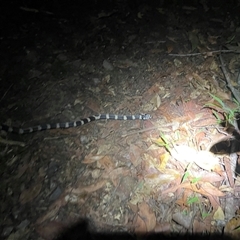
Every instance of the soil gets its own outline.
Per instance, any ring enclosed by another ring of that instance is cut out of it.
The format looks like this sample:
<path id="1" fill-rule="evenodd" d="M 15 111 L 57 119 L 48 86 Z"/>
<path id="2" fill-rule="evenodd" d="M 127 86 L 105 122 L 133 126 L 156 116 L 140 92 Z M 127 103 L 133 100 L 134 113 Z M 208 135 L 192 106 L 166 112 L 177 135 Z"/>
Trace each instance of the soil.
<path id="1" fill-rule="evenodd" d="M 240 211 L 240 179 L 237 173 L 239 168 L 240 136 L 237 122 L 234 117 L 239 113 L 240 26 L 240 4 L 236 1 L 149 1 L 143 0 L 67 1 L 9 1 L 1 8 L 0 63 L 0 101 L 1 123 L 16 127 L 29 127 L 43 124 L 74 121 L 98 114 L 151 114 L 150 120 L 99 120 L 74 128 L 48 130 L 20 135 L 1 131 L 0 145 L 1 167 L 0 229 L 2 239 L 165 239 L 176 238 L 239 239 Z"/>

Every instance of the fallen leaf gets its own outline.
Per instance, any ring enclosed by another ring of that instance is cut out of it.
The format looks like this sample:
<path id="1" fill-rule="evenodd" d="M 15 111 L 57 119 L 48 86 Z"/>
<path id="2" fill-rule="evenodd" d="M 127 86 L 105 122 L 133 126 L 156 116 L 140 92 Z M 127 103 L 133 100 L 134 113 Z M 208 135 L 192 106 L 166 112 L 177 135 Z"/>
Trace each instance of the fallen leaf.
<path id="1" fill-rule="evenodd" d="M 154 230 L 156 233 L 169 232 L 171 231 L 171 224 L 167 222 L 163 223 L 157 223 L 157 224 Z"/>
<path id="2" fill-rule="evenodd" d="M 164 170 L 166 167 L 166 165 L 170 157 L 170 156 L 169 152 L 167 152 L 163 154 L 160 156 L 160 163 L 159 170 Z"/>
<path id="3" fill-rule="evenodd" d="M 59 205 L 55 205 L 54 208 L 48 210 L 46 214 L 41 217 L 37 219 L 36 224 L 40 224 L 46 221 L 51 218 L 55 217 L 56 216 L 58 212 L 60 207 Z"/>
<path id="4" fill-rule="evenodd" d="M 109 12 L 101 11 L 102 12 L 98 13 L 98 17 L 99 19 L 102 18 L 108 17 L 112 15 L 114 12 L 114 11 Z"/>
<path id="5" fill-rule="evenodd" d="M 135 231 L 135 233 L 139 234 L 140 233 L 146 233 L 147 231 L 146 225 L 143 219 L 138 215 L 136 215 L 134 220 L 133 223 Z"/>
<path id="6" fill-rule="evenodd" d="M 181 188 L 186 188 L 198 193 L 199 193 L 206 196 L 215 196 L 219 197 L 220 196 L 224 196 L 225 194 L 223 193 L 211 184 L 209 183 L 198 181 L 197 184 L 195 183 L 184 182 L 176 186 L 171 187 L 164 191 L 163 190 L 163 194 L 172 193 L 176 191 Z"/>
<path id="7" fill-rule="evenodd" d="M 165 12 L 164 8 L 156 8 L 157 11 L 161 14 L 165 14 Z"/>
<path id="8" fill-rule="evenodd" d="M 218 197 L 225 196 L 225 194 L 216 187 L 211 184 L 212 183 L 207 182 L 203 182 L 200 184 L 202 191 L 200 193 L 207 195 L 218 196 Z"/>
<path id="9" fill-rule="evenodd" d="M 144 175 L 144 177 L 145 181 L 153 187 L 159 187 L 163 185 L 164 184 L 168 183 L 168 184 L 177 179 L 181 177 L 180 173 L 177 171 L 173 169 L 165 169 L 164 171 L 156 173 L 152 173 Z"/>
<path id="10" fill-rule="evenodd" d="M 24 164 L 20 164 L 18 167 L 17 174 L 15 177 L 15 179 L 18 179 L 25 173 L 29 166 L 29 163 L 22 163 Z"/>
<path id="11" fill-rule="evenodd" d="M 203 172 L 197 176 L 201 178 L 201 181 L 205 182 L 209 182 L 213 183 L 216 182 L 220 182 L 224 180 L 224 177 L 219 175 L 214 172 L 205 172 L 201 171 Z"/>
<path id="12" fill-rule="evenodd" d="M 192 48 L 192 52 L 194 52 L 194 51 L 200 44 L 200 42 L 198 36 L 198 31 L 196 30 L 191 31 L 193 32 L 188 32 L 188 36 L 189 40 L 191 43 Z"/>
<path id="13" fill-rule="evenodd" d="M 231 189 L 232 188 L 234 187 L 234 181 L 233 177 L 234 179 L 233 174 L 235 173 L 233 173 L 230 161 L 230 158 L 226 157 L 223 157 L 224 167 L 225 165 L 225 171 L 227 175 Z"/>
<path id="14" fill-rule="evenodd" d="M 57 200 L 53 203 L 51 204 L 46 213 L 47 214 L 45 214 L 37 219 L 36 223 L 37 225 L 41 224 L 46 221 L 56 216 L 58 212 L 61 207 L 66 205 L 67 204 L 67 200 L 66 202 L 65 197 L 66 193 L 72 190 L 72 188 L 69 188 L 71 189 L 65 191 L 65 193 L 64 193 L 60 196 L 58 200 Z"/>
<path id="15" fill-rule="evenodd" d="M 180 225 L 187 229 L 189 229 L 189 226 L 190 228 L 192 222 L 193 214 L 192 212 L 188 213 L 187 215 L 180 212 L 176 212 L 178 213 L 174 213 L 172 217 L 174 221 L 178 223 Z"/>
<path id="16" fill-rule="evenodd" d="M 210 232 L 210 231 L 211 223 L 210 225 L 207 221 L 207 224 L 204 220 L 204 222 L 196 220 L 197 219 L 194 219 L 193 226 L 193 232 L 196 233 L 200 233 L 200 234 L 204 232 Z"/>
<path id="17" fill-rule="evenodd" d="M 78 188 L 73 188 L 71 189 L 71 193 L 76 194 L 81 194 L 85 192 L 89 193 L 94 192 L 103 187 L 104 187 L 107 181 L 105 180 L 100 180 L 98 181 L 93 184 L 87 186 L 79 185 Z"/>
<path id="18" fill-rule="evenodd" d="M 89 109 L 91 109 L 93 112 L 98 113 L 99 113 L 101 108 L 100 109 L 100 105 L 99 102 L 94 99 L 96 98 L 92 98 L 88 99 L 86 103 Z M 75 102 L 74 105 L 76 104 Z"/>
<path id="19" fill-rule="evenodd" d="M 150 101 L 150 103 L 154 106 L 154 110 L 158 109 L 160 107 L 161 101 L 159 94 L 155 94 Z"/>
<path id="20" fill-rule="evenodd" d="M 215 212 L 213 216 L 214 221 L 215 220 L 219 220 L 223 221 L 225 218 L 224 212 L 223 211 L 221 207 L 219 206 L 217 210 Z"/>
<path id="21" fill-rule="evenodd" d="M 109 156 L 105 156 L 98 161 L 98 162 L 100 166 L 109 171 L 110 170 L 114 169 L 115 165 L 113 159 Z"/>
<path id="22" fill-rule="evenodd" d="M 24 204 L 31 201 L 35 198 L 37 197 L 40 192 L 42 188 L 42 183 L 36 183 L 38 184 L 33 184 L 29 189 L 25 189 L 20 195 L 19 201 L 20 199 L 21 204 Z"/>
<path id="23" fill-rule="evenodd" d="M 65 228 L 66 230 L 66 225 L 63 224 L 63 223 L 55 221 L 51 221 L 46 224 L 38 226 L 35 229 L 38 234 L 44 239 L 49 240 L 55 239 Z"/>
<path id="24" fill-rule="evenodd" d="M 196 143 L 198 147 L 199 148 L 200 148 L 202 143 L 205 139 L 205 134 L 206 136 L 205 132 L 201 131 L 199 132 L 195 135 L 195 137 Z"/>
<path id="25" fill-rule="evenodd" d="M 139 19 L 143 19 L 141 18 L 145 15 L 144 14 L 140 12 L 139 11 L 137 15 Z"/>
<path id="26" fill-rule="evenodd" d="M 134 144 L 130 144 L 129 151 L 130 156 L 130 160 L 134 167 L 138 166 L 141 159 L 141 156 L 143 149 L 139 147 Z"/>
<path id="27" fill-rule="evenodd" d="M 147 232 L 153 231 L 152 230 L 155 228 L 156 224 L 156 218 L 154 212 L 150 209 L 149 205 L 145 202 L 143 202 L 138 205 L 139 209 L 138 214 L 144 222 L 146 227 Z"/>
<path id="28" fill-rule="evenodd" d="M 167 45 L 166 43 L 167 48 L 167 52 L 168 54 L 172 52 L 174 48 L 173 45 L 168 43 Z"/>
<path id="29" fill-rule="evenodd" d="M 145 153 L 144 155 L 145 161 L 146 159 L 145 163 L 145 167 L 148 172 L 152 172 L 153 171 L 154 173 L 154 169 L 159 169 L 160 167 L 160 161 L 158 159 L 154 158 L 150 155 Z"/>
<path id="30" fill-rule="evenodd" d="M 87 155 L 86 155 L 83 161 L 81 162 L 85 164 L 90 164 L 95 162 L 98 161 L 104 157 L 104 155 L 94 155 L 91 153 Z"/>
<path id="31" fill-rule="evenodd" d="M 130 173 L 130 169 L 126 167 L 121 167 L 114 169 L 110 171 L 105 175 L 103 177 L 112 181 L 112 182 L 115 187 L 118 186 L 119 182 L 120 179 L 125 176 L 131 175 Z"/>

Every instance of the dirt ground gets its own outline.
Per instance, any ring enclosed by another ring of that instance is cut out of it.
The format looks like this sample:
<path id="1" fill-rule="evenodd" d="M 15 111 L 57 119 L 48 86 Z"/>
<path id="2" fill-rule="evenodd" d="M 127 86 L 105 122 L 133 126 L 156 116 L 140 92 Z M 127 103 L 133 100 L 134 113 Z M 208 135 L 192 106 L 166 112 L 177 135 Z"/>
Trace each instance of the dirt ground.
<path id="1" fill-rule="evenodd" d="M 0 146 L 1 195 L 0 199 L 1 239 L 42 239 L 46 240 L 61 239 L 186 239 L 240 239 L 240 187 L 239 168 L 240 136 L 236 116 L 239 111 L 240 27 L 240 4 L 236 1 L 151 1 L 137 0 L 31 1 L 9 1 L 1 10 L 0 57 L 0 102 L 1 124 L 17 127 L 29 127 L 41 124 L 74 121 L 96 114 L 151 114 L 151 120 L 99 120 L 74 128 L 48 130 L 20 135 L 1 131 Z"/>

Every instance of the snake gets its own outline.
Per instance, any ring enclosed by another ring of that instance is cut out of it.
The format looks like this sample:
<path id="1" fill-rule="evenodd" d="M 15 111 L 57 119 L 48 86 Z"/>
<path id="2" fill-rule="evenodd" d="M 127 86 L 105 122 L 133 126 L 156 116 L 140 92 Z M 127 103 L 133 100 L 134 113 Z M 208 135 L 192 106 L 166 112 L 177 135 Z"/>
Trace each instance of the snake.
<path id="1" fill-rule="evenodd" d="M 129 115 L 125 115 L 105 114 L 101 114 L 97 115 L 93 115 L 86 118 L 80 119 L 76 121 L 69 122 L 57 123 L 42 124 L 35 126 L 23 128 L 19 127 L 13 127 L 3 124 L 0 125 L 0 131 L 2 130 L 9 133 L 22 134 L 26 134 L 35 132 L 40 131 L 55 129 L 63 129 L 76 127 L 81 126 L 94 121 L 99 120 L 147 120 L 151 118 L 151 115 L 147 114 Z"/>

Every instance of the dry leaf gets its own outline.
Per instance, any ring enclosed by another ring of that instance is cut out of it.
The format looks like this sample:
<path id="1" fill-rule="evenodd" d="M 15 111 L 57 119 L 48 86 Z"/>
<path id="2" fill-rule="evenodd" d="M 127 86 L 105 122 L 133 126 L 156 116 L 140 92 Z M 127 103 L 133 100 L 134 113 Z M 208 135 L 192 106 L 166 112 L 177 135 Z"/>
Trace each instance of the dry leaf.
<path id="1" fill-rule="evenodd" d="M 137 12 L 139 13 L 137 15 L 139 19 L 143 19 L 141 18 L 145 15 L 141 12 Z"/>
<path id="2" fill-rule="evenodd" d="M 66 229 L 66 225 L 63 224 L 63 223 L 55 221 L 51 221 L 47 223 L 48 224 L 37 226 L 36 228 L 36 232 L 43 238 L 48 240 L 53 239 L 57 237 L 59 233 L 63 232 L 64 229 Z"/>
<path id="3" fill-rule="evenodd" d="M 86 105 L 90 109 L 94 112 L 97 113 L 99 113 L 101 108 L 100 107 L 99 101 L 98 103 L 94 98 L 91 98 L 87 100 Z M 74 105 L 76 104 L 75 102 Z M 81 103 L 82 105 L 82 102 Z"/>
<path id="4" fill-rule="evenodd" d="M 90 164 L 95 162 L 98 161 L 104 157 L 104 155 L 94 155 L 90 153 L 91 154 L 86 155 L 83 161 L 81 162 L 85 164 Z"/>
<path id="5" fill-rule="evenodd" d="M 231 189 L 232 188 L 234 187 L 234 181 L 233 177 L 234 178 L 233 174 L 234 174 L 231 167 L 230 158 L 226 157 L 223 157 L 223 161 L 225 166 L 225 171 L 227 175 Z"/>
<path id="6" fill-rule="evenodd" d="M 156 8 L 156 9 L 159 13 L 164 15 L 165 13 L 165 9 L 163 8 Z"/>
<path id="7" fill-rule="evenodd" d="M 220 196 L 224 196 L 225 194 L 223 193 L 211 184 L 209 183 L 198 181 L 198 183 L 196 184 L 191 183 L 187 182 L 184 182 L 176 186 L 171 187 L 164 191 L 163 190 L 163 194 L 172 193 L 176 191 L 181 188 L 186 188 L 193 191 L 209 197 L 211 195 L 219 197 Z"/>
<path id="8" fill-rule="evenodd" d="M 158 173 L 154 173 L 146 174 L 144 177 L 145 181 L 153 187 L 159 187 L 163 185 L 163 184 L 170 183 L 175 180 L 181 177 L 181 176 L 178 171 L 177 171 L 173 169 L 166 169 L 163 171 Z"/>
<path id="9" fill-rule="evenodd" d="M 102 18 L 108 17 L 112 15 L 114 12 L 114 11 L 109 12 L 101 11 L 102 12 L 98 13 L 98 17 L 99 19 Z"/>
<path id="10" fill-rule="evenodd" d="M 150 104 L 151 102 L 154 107 L 154 110 L 158 109 L 160 107 L 161 101 L 160 96 L 156 93 L 152 98 L 150 101 Z"/>
<path id="11" fill-rule="evenodd" d="M 225 196 L 225 194 L 216 187 L 211 184 L 212 183 L 206 182 L 202 182 L 200 185 L 202 189 L 203 190 L 199 192 L 206 195 L 219 196 L 217 197 Z"/>
<path id="12" fill-rule="evenodd" d="M 143 94 L 144 98 L 145 99 L 149 100 L 153 97 L 151 96 L 153 95 L 160 92 L 161 87 L 159 83 L 156 83 L 153 85 Z"/>
<path id="13" fill-rule="evenodd" d="M 146 225 L 143 220 L 142 218 L 137 215 L 136 216 L 134 220 L 134 224 L 135 232 L 138 233 L 146 233 L 147 231 Z"/>
<path id="14" fill-rule="evenodd" d="M 172 44 L 166 44 L 167 46 L 167 50 L 168 54 L 172 52 L 174 48 Z"/>
<path id="15" fill-rule="evenodd" d="M 158 161 L 156 158 L 154 158 L 148 154 L 144 154 L 144 155 L 145 160 L 146 158 L 145 167 L 147 171 L 151 172 L 151 170 L 158 169 L 159 169 L 160 165 L 159 159 Z"/>
<path id="16" fill-rule="evenodd" d="M 166 165 L 168 161 L 170 156 L 169 152 L 167 152 L 163 154 L 160 156 L 160 163 L 159 170 L 161 170 L 161 171 L 165 169 L 166 167 Z"/>
<path id="17" fill-rule="evenodd" d="M 107 170 L 111 170 L 114 169 L 115 165 L 114 162 L 110 156 L 105 156 L 98 161 L 98 162 L 100 166 L 101 167 L 102 167 Z"/>
<path id="18" fill-rule="evenodd" d="M 157 223 L 157 224 L 154 230 L 156 233 L 169 232 L 171 231 L 171 224 L 167 222 L 163 223 Z"/>
<path id="19" fill-rule="evenodd" d="M 105 178 L 111 180 L 113 184 L 115 187 L 119 184 L 119 180 L 123 177 L 126 176 L 131 175 L 130 172 L 129 168 L 125 167 L 121 167 L 117 168 L 112 170 L 113 171 L 108 172 L 106 176 L 102 176 Z"/>
<path id="20" fill-rule="evenodd" d="M 20 197 L 19 201 L 20 199 L 21 204 L 24 204 L 31 201 L 36 197 L 37 197 L 40 192 L 42 188 L 42 184 L 40 183 L 36 184 L 33 184 L 29 189 L 25 189 L 21 194 Z"/>
<path id="21" fill-rule="evenodd" d="M 150 209 L 149 205 L 145 202 L 143 202 L 138 205 L 139 209 L 139 210 L 138 214 L 144 222 L 146 227 L 147 232 L 149 232 L 153 230 L 155 228 L 156 224 L 156 218 L 154 212 Z"/>
<path id="22" fill-rule="evenodd" d="M 94 192 L 103 187 L 104 187 L 107 181 L 105 180 L 100 180 L 98 181 L 93 184 L 87 186 L 79 185 L 78 188 L 73 188 L 71 189 L 71 193 L 76 194 L 81 194 L 85 192 L 89 193 Z"/>
<path id="23" fill-rule="evenodd" d="M 141 159 L 141 156 L 143 149 L 139 147 L 134 144 L 130 144 L 129 152 L 130 156 L 130 160 L 134 167 L 138 166 Z"/>
<path id="24" fill-rule="evenodd" d="M 192 53 L 200 44 L 200 42 L 198 36 L 198 32 L 195 30 L 191 31 L 193 32 L 188 32 L 189 41 L 191 42 L 192 49 Z"/>
<path id="25" fill-rule="evenodd" d="M 225 218 L 224 212 L 223 211 L 221 207 L 219 206 L 217 210 L 215 212 L 213 216 L 213 219 L 216 220 L 222 220 L 222 222 Z"/>
<path id="26" fill-rule="evenodd" d="M 29 166 L 29 163 L 25 163 L 24 161 L 24 163 L 19 165 L 18 167 L 17 174 L 15 177 L 15 179 L 18 179 L 25 173 Z"/>
<path id="27" fill-rule="evenodd" d="M 67 201 L 65 199 L 65 194 L 62 194 L 60 198 L 52 204 L 51 204 L 46 213 L 47 214 L 45 214 L 37 219 L 36 223 L 37 225 L 41 224 L 46 221 L 50 219 L 51 218 L 55 217 L 61 207 L 66 205 L 67 203 Z M 72 188 L 69 190 L 65 192 L 68 192 L 72 190 Z"/>
<path id="28" fill-rule="evenodd" d="M 177 43 L 177 39 L 176 38 L 167 36 L 167 40 L 168 39 L 171 41 L 175 43 Z"/>
<path id="29" fill-rule="evenodd" d="M 196 143 L 198 148 L 200 149 L 200 145 L 201 146 L 205 139 L 205 134 L 206 136 L 205 132 L 201 131 L 199 132 L 195 135 L 195 137 Z"/>
<path id="30" fill-rule="evenodd" d="M 224 180 L 225 179 L 224 177 L 217 174 L 213 172 L 203 172 L 197 176 L 195 177 L 200 177 L 201 179 L 201 181 L 205 182 L 209 182 L 213 183 L 216 182 L 220 182 Z"/>
<path id="31" fill-rule="evenodd" d="M 174 218 L 172 219 L 180 225 L 187 229 L 189 229 L 190 225 L 191 227 L 192 220 L 192 216 L 193 214 L 191 212 L 187 215 L 180 212 L 176 212 L 178 213 L 174 213 L 172 217 Z"/>
<path id="32" fill-rule="evenodd" d="M 206 218 L 205 218 L 204 222 L 196 220 L 197 219 L 194 219 L 193 224 L 193 232 L 196 233 L 200 233 L 200 234 L 204 232 L 210 232 L 211 226 L 211 224 L 212 218 L 208 217 Z"/>

